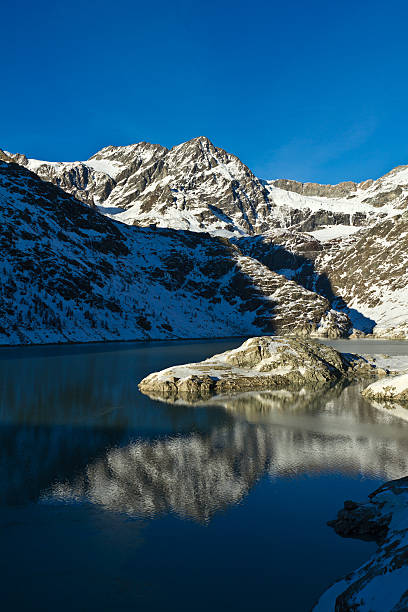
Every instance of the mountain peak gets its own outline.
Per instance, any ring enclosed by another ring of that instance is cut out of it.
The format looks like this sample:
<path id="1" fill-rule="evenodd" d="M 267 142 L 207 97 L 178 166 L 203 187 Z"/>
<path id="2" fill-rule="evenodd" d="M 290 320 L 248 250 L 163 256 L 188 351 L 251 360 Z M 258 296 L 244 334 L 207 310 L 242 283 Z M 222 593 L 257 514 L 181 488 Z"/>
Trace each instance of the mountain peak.
<path id="1" fill-rule="evenodd" d="M 216 148 L 212 142 L 205 136 L 199 136 L 186 141 L 172 147 L 171 151 L 185 150 L 190 149 L 212 150 L 216 150 Z"/>
<path id="2" fill-rule="evenodd" d="M 8 153 L 1 149 L 0 150 L 0 161 L 6 162 L 10 162 L 13 161 L 11 157 L 8 154 Z"/>

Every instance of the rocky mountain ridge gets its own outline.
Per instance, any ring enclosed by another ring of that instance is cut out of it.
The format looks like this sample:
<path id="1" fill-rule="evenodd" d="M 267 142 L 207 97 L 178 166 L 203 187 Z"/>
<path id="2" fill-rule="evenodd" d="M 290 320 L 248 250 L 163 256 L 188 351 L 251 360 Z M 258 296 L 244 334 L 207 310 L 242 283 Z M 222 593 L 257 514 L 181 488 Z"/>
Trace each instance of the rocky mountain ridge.
<path id="1" fill-rule="evenodd" d="M 377 180 L 368 180 L 358 184 L 350 181 L 336 185 L 322 185 L 283 179 L 266 181 L 257 177 L 235 156 L 215 146 L 205 137 L 198 137 L 169 149 L 161 146 L 143 142 L 127 146 L 107 146 L 84 162 L 49 162 L 30 159 L 24 155 L 5 152 L 13 160 L 35 172 L 42 178 L 60 186 L 80 200 L 100 208 L 101 212 L 129 224 L 144 225 L 155 224 L 159 226 L 196 231 L 222 232 L 228 234 L 259 234 L 273 228 L 295 228 L 301 231 L 313 231 L 325 226 L 340 225 L 346 233 L 351 228 L 361 227 L 406 208 L 408 200 L 408 166 L 400 166 Z"/>

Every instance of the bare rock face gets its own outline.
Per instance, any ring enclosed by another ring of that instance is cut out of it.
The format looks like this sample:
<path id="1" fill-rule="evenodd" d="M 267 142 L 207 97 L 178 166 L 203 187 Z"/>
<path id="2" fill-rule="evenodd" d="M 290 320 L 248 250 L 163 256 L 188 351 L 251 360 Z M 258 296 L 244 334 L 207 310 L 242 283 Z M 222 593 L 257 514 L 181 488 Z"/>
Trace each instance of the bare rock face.
<path id="1" fill-rule="evenodd" d="M 346 501 L 343 509 L 339 511 L 337 519 L 328 523 L 340 536 L 376 541 L 380 546 L 370 559 L 359 568 L 334 584 L 320 599 L 314 608 L 314 612 L 326 612 L 330 610 L 352 610 L 358 612 L 402 612 L 408 609 L 408 477 L 387 483 L 369 495 L 369 501 L 362 503 Z"/>
<path id="2" fill-rule="evenodd" d="M 141 381 L 139 387 L 142 392 L 157 398 L 203 399 L 213 395 L 263 389 L 277 389 L 281 388 L 300 389 L 304 387 L 317 388 L 330 384 L 344 377 L 351 377 L 372 375 L 376 373 L 376 367 L 360 356 L 342 354 L 329 347 L 313 341 L 288 338 L 255 337 L 248 340 L 239 348 L 217 355 L 202 362 L 172 367 L 150 375 Z"/>
<path id="3" fill-rule="evenodd" d="M 302 183 L 297 181 L 284 179 L 278 179 L 273 181 L 272 180 L 273 185 L 281 189 L 282 189 L 304 195 L 309 196 L 329 197 L 330 198 L 346 196 L 356 191 L 357 187 L 357 184 L 351 181 L 340 183 L 336 185 L 323 185 L 316 183 Z"/>
<path id="4" fill-rule="evenodd" d="M 324 314 L 321 320 L 320 326 L 310 335 L 313 337 L 335 339 L 349 336 L 351 324 L 350 325 L 350 320 L 346 314 L 332 309 Z"/>

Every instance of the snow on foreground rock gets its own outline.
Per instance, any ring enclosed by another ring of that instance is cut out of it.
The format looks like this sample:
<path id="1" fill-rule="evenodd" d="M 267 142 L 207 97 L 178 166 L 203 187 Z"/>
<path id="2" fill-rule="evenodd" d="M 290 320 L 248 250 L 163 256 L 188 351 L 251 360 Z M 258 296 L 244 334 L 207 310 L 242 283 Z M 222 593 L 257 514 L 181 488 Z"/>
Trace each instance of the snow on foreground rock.
<path id="1" fill-rule="evenodd" d="M 314 612 L 342 611 L 351 610 L 358 612 L 402 612 L 408 610 L 408 477 L 386 483 L 369 496 L 369 501 L 365 503 L 345 502 L 344 509 L 339 511 L 337 519 L 328 523 L 340 536 L 376 541 L 379 545 L 378 549 L 368 561 L 355 571 L 336 583 L 324 593 L 314 608 Z"/>
<path id="2" fill-rule="evenodd" d="M 388 400 L 393 400 L 408 401 L 408 373 L 395 376 L 376 381 L 363 390 L 362 395 L 368 398 Z"/>
<path id="3" fill-rule="evenodd" d="M 353 377 L 373 374 L 384 375 L 385 371 L 360 356 L 340 353 L 332 348 L 313 341 L 290 338 L 255 337 L 248 340 L 238 348 L 214 356 L 201 362 L 171 367 L 148 376 L 138 385 L 141 391 L 153 397 L 165 399 L 200 399 L 221 393 L 231 393 L 252 390 L 280 388 L 300 389 L 304 387 L 318 388 L 336 381 L 344 377 Z"/>

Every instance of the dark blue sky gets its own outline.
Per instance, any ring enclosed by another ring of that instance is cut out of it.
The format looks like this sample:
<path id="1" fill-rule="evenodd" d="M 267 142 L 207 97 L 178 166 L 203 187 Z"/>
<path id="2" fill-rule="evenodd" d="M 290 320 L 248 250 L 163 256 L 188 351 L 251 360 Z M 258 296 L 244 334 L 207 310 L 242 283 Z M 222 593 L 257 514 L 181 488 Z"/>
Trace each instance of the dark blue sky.
<path id="1" fill-rule="evenodd" d="M 22 0 L 18 3 L 3 3 L 0 28 L 2 53 L 0 110 L 1 148 L 43 159 L 58 160 L 85 159 L 106 144 L 127 144 L 144 140 L 171 146 L 199 135 L 207 135 L 216 145 L 236 154 L 259 175 L 266 178 L 284 177 L 325 182 L 376 177 L 398 164 L 408 164 L 407 77 L 408 42 L 407 29 L 408 6 L 405 1 L 363 0 L 225 1 L 176 0 L 172 3 L 121 0 L 77 1 Z"/>

